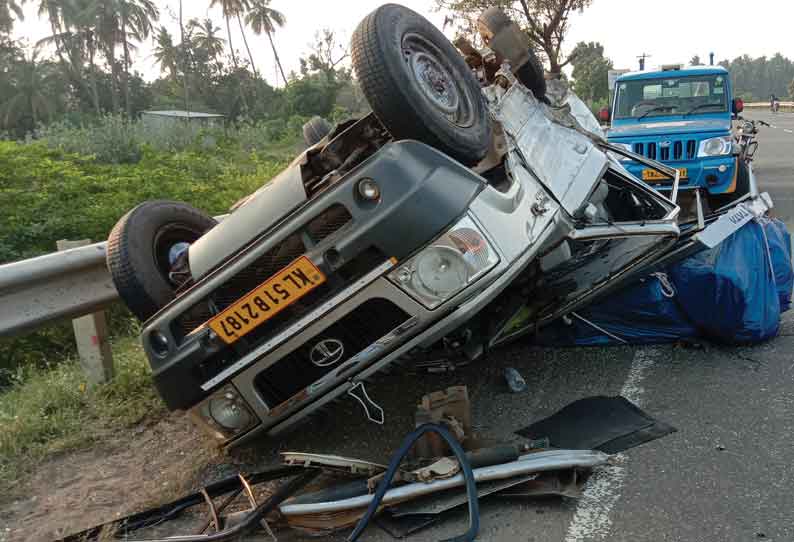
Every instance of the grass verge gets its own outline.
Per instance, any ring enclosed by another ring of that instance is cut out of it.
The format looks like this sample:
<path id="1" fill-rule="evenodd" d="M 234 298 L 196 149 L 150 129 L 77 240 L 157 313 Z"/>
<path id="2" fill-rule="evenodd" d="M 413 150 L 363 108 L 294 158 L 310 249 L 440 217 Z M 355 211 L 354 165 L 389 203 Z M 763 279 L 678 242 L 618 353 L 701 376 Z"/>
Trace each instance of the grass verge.
<path id="1" fill-rule="evenodd" d="M 92 387 L 88 386 L 78 360 L 72 358 L 46 367 L 31 367 L 19 369 L 13 377 L 13 385 L 0 393 L 0 494 L 11 488 L 20 477 L 29 472 L 42 460 L 52 453 L 84 448 L 113 431 L 134 425 L 146 418 L 159 416 L 165 413 L 165 408 L 153 387 L 147 362 L 136 337 L 122 337 L 114 341 L 113 352 L 116 377 L 109 383 Z"/>

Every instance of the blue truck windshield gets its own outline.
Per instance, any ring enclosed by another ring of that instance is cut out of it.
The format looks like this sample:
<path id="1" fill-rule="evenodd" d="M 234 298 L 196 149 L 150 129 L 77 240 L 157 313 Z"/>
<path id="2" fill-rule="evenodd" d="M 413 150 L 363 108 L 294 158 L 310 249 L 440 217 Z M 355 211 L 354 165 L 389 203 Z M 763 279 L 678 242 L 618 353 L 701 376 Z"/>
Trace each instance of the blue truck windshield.
<path id="1" fill-rule="evenodd" d="M 617 98 L 614 119 L 643 118 L 674 115 L 684 115 L 702 113 L 719 113 L 728 111 L 726 75 L 707 75 L 619 81 L 617 85 Z"/>

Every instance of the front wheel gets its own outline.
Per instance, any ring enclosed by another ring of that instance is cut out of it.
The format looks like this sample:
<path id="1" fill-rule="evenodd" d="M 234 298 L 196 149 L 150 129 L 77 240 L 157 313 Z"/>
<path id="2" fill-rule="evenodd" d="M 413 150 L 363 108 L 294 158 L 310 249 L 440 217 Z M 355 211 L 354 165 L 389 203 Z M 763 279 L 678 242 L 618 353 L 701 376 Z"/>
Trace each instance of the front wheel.
<path id="1" fill-rule="evenodd" d="M 147 320 L 173 299 L 180 282 L 173 271 L 185 268 L 188 247 L 217 223 L 213 218 L 187 204 L 170 201 L 155 200 L 140 204 L 121 218 L 111 232 L 107 246 L 107 264 L 119 296 L 133 314 L 141 321 Z"/>

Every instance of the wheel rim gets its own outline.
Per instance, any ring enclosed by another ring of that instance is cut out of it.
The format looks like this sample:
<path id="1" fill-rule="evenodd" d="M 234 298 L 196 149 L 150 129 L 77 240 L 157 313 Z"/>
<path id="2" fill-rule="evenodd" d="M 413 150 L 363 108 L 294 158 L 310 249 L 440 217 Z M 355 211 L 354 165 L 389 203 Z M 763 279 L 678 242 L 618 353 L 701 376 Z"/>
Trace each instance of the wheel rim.
<path id="1" fill-rule="evenodd" d="M 171 273 L 174 265 L 178 259 L 189 247 L 194 242 L 201 236 L 201 233 L 195 231 L 187 226 L 180 224 L 174 224 L 163 227 L 156 235 L 153 244 L 153 252 L 155 265 L 163 278 L 170 284 L 174 286 L 178 286 L 171 277 Z"/>
<path id="2" fill-rule="evenodd" d="M 431 106 L 440 111 L 449 122 L 461 127 L 468 127 L 473 124 L 474 116 L 474 98 L 462 82 L 460 77 L 454 77 L 457 71 L 443 52 L 430 42 L 418 34 L 406 34 L 402 41 L 403 56 L 414 82 L 422 95 Z"/>

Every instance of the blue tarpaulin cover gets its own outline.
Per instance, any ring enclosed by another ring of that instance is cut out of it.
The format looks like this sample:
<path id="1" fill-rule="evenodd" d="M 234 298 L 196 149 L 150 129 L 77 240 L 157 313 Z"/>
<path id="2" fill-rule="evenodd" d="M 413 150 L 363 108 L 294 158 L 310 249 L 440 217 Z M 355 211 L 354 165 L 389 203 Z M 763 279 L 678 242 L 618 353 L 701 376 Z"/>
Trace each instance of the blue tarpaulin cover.
<path id="1" fill-rule="evenodd" d="M 701 252 L 671 268 L 671 275 L 678 292 L 678 301 L 687 317 L 698 329 L 704 337 L 721 342 L 734 343 L 746 343 L 763 341 L 776 335 L 779 327 L 781 307 L 767 229 L 774 231 L 775 227 L 765 227 L 767 220 L 749 222 L 720 244 L 712 249 Z"/>
<path id="2" fill-rule="evenodd" d="M 589 346 L 611 344 L 643 344 L 672 342 L 682 339 L 700 337 L 727 343 L 744 343 L 759 342 L 775 336 L 778 331 L 781 312 L 790 309 L 794 279 L 790 234 L 783 223 L 775 219 L 760 218 L 748 223 L 715 248 L 701 252 L 675 265 L 666 273 L 657 273 L 572 315 L 568 324 L 559 321 L 541 331 L 536 342 L 549 346 Z"/>
<path id="3" fill-rule="evenodd" d="M 537 343 L 549 346 L 560 346 L 567 345 L 590 346 L 627 343 L 634 344 L 647 344 L 673 342 L 683 338 L 697 336 L 697 330 L 688 321 L 676 302 L 674 293 L 669 282 L 663 274 L 648 277 L 624 290 L 616 293 L 572 315 L 569 325 L 559 321 L 541 330 Z"/>
<path id="4" fill-rule="evenodd" d="M 791 237 L 784 223 L 777 219 L 770 219 L 762 222 L 770 250 L 772 264 L 775 274 L 775 279 L 782 313 L 790 309 L 794 284 L 794 270 L 792 266 L 792 252 Z"/>

